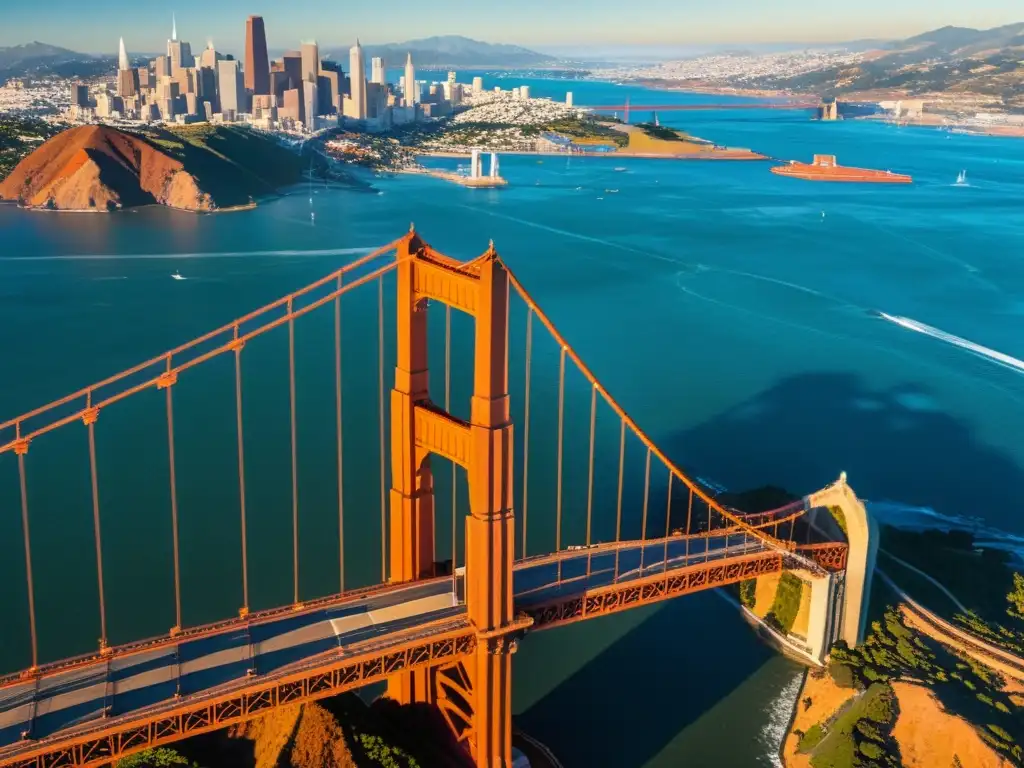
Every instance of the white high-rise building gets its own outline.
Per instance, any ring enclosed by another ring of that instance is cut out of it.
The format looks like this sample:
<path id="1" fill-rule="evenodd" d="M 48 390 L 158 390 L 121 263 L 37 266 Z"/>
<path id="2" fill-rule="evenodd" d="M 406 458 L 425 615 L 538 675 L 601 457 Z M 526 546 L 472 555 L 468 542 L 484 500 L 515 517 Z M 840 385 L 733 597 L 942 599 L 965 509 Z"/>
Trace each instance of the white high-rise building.
<path id="1" fill-rule="evenodd" d="M 130 64 L 123 38 L 120 38 L 119 53 L 119 70 L 125 70 L 130 69 Z"/>
<path id="2" fill-rule="evenodd" d="M 520 95 L 521 99 L 526 100 L 530 99 L 530 87 L 525 85 L 520 87 Z"/>
<path id="3" fill-rule="evenodd" d="M 490 177 L 493 179 L 498 177 L 499 164 L 498 163 L 498 157 L 497 153 L 491 153 L 490 166 Z"/>
<path id="4" fill-rule="evenodd" d="M 416 95 L 417 86 L 415 76 L 415 71 L 410 52 L 407 57 L 405 68 L 404 106 L 414 108 L 417 100 Z"/>
<path id="5" fill-rule="evenodd" d="M 383 85 L 387 85 L 385 63 L 383 57 L 373 57 L 371 63 L 371 82 Z"/>
<path id="6" fill-rule="evenodd" d="M 478 76 L 473 78 L 472 85 L 472 90 L 474 94 L 479 94 L 483 92 L 483 78 Z"/>
<path id="7" fill-rule="evenodd" d="M 361 120 L 365 120 L 367 116 L 367 104 L 366 81 L 365 62 L 362 48 L 357 38 L 356 44 L 350 50 L 350 91 L 354 109 L 354 118 Z"/>
<path id="8" fill-rule="evenodd" d="M 573 101 L 573 92 L 567 92 L 565 102 L 567 107 L 573 107 L 574 102 Z"/>
<path id="9" fill-rule="evenodd" d="M 479 179 L 482 175 L 481 152 L 478 148 L 471 151 L 471 162 L 470 177 L 474 179 Z"/>

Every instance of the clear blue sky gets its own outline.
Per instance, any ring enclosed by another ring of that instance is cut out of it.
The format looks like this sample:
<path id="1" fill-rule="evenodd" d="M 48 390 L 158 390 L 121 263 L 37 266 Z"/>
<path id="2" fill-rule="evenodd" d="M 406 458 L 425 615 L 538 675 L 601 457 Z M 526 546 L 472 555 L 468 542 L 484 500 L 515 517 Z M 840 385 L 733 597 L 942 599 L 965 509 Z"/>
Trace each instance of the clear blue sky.
<path id="1" fill-rule="evenodd" d="M 316 39 L 325 45 L 350 44 L 357 35 L 364 42 L 394 42 L 440 34 L 460 34 L 492 42 L 503 42 L 551 49 L 560 45 L 698 45 L 771 42 L 828 42 L 872 37 L 901 38 L 947 24 L 984 28 L 1024 20 L 1024 5 L 1018 0 L 707 0 L 437 0 L 287 0 L 261 5 L 253 0 L 0 0 L 0 47 L 37 40 L 89 52 L 108 51 L 116 55 L 118 37 L 124 35 L 129 52 L 162 50 L 170 33 L 172 10 L 177 14 L 179 37 L 199 49 L 211 38 L 219 49 L 238 53 L 243 45 L 245 16 L 252 14 L 264 15 L 270 48 L 290 48 L 301 39 Z"/>

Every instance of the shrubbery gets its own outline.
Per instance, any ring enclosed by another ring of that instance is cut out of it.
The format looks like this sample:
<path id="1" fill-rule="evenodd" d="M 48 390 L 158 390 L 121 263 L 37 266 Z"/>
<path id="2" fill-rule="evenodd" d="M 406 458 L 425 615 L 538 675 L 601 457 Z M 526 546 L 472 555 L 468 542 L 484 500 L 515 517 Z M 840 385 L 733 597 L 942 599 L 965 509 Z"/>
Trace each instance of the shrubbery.
<path id="1" fill-rule="evenodd" d="M 791 631 L 799 610 L 803 587 L 803 582 L 797 577 L 784 571 L 781 575 L 771 609 L 766 617 L 766 621 L 780 629 L 783 633 L 787 634 Z"/>

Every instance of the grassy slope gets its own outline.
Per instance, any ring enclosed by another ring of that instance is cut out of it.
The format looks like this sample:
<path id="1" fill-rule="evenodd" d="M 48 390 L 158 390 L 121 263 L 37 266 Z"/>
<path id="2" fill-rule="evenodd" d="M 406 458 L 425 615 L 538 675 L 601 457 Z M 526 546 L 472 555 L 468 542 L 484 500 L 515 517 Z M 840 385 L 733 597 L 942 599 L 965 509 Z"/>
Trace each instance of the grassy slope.
<path id="1" fill-rule="evenodd" d="M 296 183 L 302 179 L 303 161 L 299 155 L 263 134 L 242 128 L 200 124 L 173 128 L 169 130 L 147 129 L 143 134 L 164 151 L 183 162 L 186 170 L 194 175 L 202 189 L 209 192 L 222 208 L 248 204 L 250 199 L 271 194 L 281 187 Z"/>

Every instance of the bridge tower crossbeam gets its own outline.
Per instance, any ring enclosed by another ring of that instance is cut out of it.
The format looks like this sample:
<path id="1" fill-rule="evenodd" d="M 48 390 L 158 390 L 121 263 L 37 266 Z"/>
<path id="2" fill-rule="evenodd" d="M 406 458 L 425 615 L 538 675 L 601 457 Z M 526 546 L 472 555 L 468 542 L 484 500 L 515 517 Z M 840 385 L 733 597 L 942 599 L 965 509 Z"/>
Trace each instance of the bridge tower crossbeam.
<path id="1" fill-rule="evenodd" d="M 467 471 L 471 512 L 465 521 L 467 615 L 478 636 L 473 658 L 458 662 L 455 668 L 427 668 L 396 676 L 389 681 L 388 695 L 404 705 L 415 702 L 436 704 L 468 743 L 476 764 L 482 768 L 511 765 L 511 636 L 522 628 L 514 618 L 512 579 L 514 540 L 512 480 L 513 430 L 509 408 L 507 329 L 509 278 L 493 247 L 477 259 L 462 263 L 436 253 L 411 230 L 397 247 L 397 361 L 392 399 L 392 470 L 389 581 L 411 581 L 432 576 L 434 541 L 434 504 L 430 454 L 442 455 Z M 469 423 L 461 421 L 429 401 L 426 308 L 431 299 L 475 317 L 474 384 Z"/>

